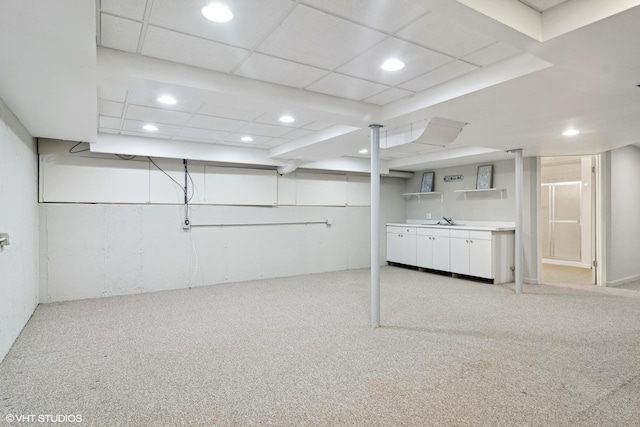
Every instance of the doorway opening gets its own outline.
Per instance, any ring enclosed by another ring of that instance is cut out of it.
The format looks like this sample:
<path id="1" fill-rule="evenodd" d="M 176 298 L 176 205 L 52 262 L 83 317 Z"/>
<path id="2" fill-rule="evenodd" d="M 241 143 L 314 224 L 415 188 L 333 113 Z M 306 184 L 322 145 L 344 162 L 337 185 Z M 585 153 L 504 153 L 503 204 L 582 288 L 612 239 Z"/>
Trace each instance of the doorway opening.
<path id="1" fill-rule="evenodd" d="M 595 177 L 596 167 L 595 156 L 568 156 L 564 157 L 542 157 L 541 162 L 541 208 L 542 230 L 542 282 L 549 283 L 596 284 L 596 235 L 595 231 L 596 217 Z"/>

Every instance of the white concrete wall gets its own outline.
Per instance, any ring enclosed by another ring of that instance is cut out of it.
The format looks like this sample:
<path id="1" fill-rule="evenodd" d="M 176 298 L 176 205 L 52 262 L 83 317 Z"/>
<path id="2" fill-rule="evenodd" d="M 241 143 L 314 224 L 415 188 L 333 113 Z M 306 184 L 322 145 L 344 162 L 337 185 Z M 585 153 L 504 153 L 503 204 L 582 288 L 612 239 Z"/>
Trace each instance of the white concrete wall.
<path id="1" fill-rule="evenodd" d="M 468 165 L 439 169 L 435 169 L 435 186 L 434 191 L 444 193 L 443 202 L 440 197 L 432 196 L 418 199 L 414 197 L 407 199 L 407 214 L 410 219 L 427 219 L 427 214 L 431 214 L 431 219 L 439 219 L 444 216 L 451 217 L 458 222 L 469 221 L 515 221 L 515 162 L 507 161 L 492 162 L 494 166 L 493 177 L 493 187 L 505 190 L 501 192 L 461 193 L 454 193 L 454 190 L 475 189 L 478 164 Z M 424 171 L 416 172 L 414 177 L 408 180 L 405 191 L 409 193 L 420 192 L 422 176 Z M 444 182 L 443 180 L 446 175 L 464 175 L 464 181 Z"/>
<path id="2" fill-rule="evenodd" d="M 10 245 L 0 250 L 0 361 L 5 357 L 17 337 L 32 314 L 38 302 L 38 216 L 37 193 L 37 158 L 35 141 L 1 99 L 0 102 L 0 233 L 10 232 Z"/>
<path id="3" fill-rule="evenodd" d="M 606 228 L 607 236 L 606 267 L 606 282 L 608 286 L 614 286 L 633 281 L 640 280 L 640 263 L 638 262 L 640 254 L 640 192 L 637 187 L 640 182 L 640 148 L 635 146 L 628 146 L 608 152 L 607 173 L 610 177 L 604 182 L 609 182 L 610 186 L 606 189 L 609 196 L 608 211 Z"/>
<path id="4" fill-rule="evenodd" d="M 192 227 L 189 232 L 181 228 L 184 208 L 179 205 L 109 204 L 64 204 L 46 203 L 41 205 L 40 225 L 42 262 L 40 288 L 42 302 L 48 302 L 156 291 L 247 280 L 367 267 L 370 259 L 370 211 L 368 206 L 287 206 L 269 207 L 196 205 L 192 207 L 191 224 L 295 222 L 332 220 L 330 228 L 323 224 L 296 225 L 230 226 Z M 382 178 L 382 223 L 403 220 L 405 216 L 404 205 L 401 194 L 404 189 L 404 179 Z M 386 242 L 382 242 L 381 254 L 386 253 Z"/>

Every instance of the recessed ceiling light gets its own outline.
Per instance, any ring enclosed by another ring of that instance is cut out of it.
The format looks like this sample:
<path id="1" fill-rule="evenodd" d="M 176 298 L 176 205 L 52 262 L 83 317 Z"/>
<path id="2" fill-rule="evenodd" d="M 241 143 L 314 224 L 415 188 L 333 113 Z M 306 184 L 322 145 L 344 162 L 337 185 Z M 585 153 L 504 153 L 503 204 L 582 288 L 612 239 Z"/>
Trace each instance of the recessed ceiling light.
<path id="1" fill-rule="evenodd" d="M 158 130 L 157 126 L 156 126 L 152 124 L 148 124 L 143 126 L 143 129 L 149 131 L 156 131 Z"/>
<path id="2" fill-rule="evenodd" d="M 405 64 L 400 60 L 396 58 L 393 58 L 386 60 L 381 66 L 382 69 L 386 71 L 396 71 L 401 69 L 404 68 Z"/>
<path id="3" fill-rule="evenodd" d="M 242 138 L 241 136 L 241 141 L 246 142 L 252 142 L 253 140 L 253 138 L 249 136 L 243 136 Z"/>
<path id="4" fill-rule="evenodd" d="M 359 150 L 359 153 L 362 154 L 367 154 L 368 152 L 368 150 L 366 149 L 363 149 Z"/>
<path id="5" fill-rule="evenodd" d="M 575 136 L 579 134 L 580 132 L 579 130 L 575 129 L 567 129 L 569 130 L 565 130 L 562 134 L 564 136 Z"/>
<path id="6" fill-rule="evenodd" d="M 164 104 L 168 104 L 171 105 L 176 104 L 177 100 L 173 97 L 169 95 L 164 95 L 157 98 L 157 101 Z"/>
<path id="7" fill-rule="evenodd" d="M 295 118 L 289 115 L 284 115 L 279 118 L 280 122 L 287 123 L 291 123 L 295 122 Z"/>
<path id="8" fill-rule="evenodd" d="M 233 14 L 230 9 L 226 6 L 222 4 L 218 3 L 212 3 L 202 9 L 202 14 L 208 19 L 214 22 L 221 23 L 225 23 L 231 21 L 233 18 Z"/>

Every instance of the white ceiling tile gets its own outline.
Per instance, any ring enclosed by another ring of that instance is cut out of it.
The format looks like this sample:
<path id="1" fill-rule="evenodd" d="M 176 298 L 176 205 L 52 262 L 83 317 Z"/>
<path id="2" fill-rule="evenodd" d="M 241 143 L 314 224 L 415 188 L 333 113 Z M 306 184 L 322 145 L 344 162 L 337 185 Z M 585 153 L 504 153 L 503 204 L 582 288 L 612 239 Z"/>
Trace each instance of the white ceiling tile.
<path id="1" fill-rule="evenodd" d="M 430 13 L 397 33 L 398 36 L 439 52 L 458 58 L 474 52 L 495 42 L 492 38 L 471 30 L 466 27 L 451 21 L 447 20 L 440 15 L 434 13 Z"/>
<path id="2" fill-rule="evenodd" d="M 280 138 L 274 138 L 269 140 L 262 144 L 260 145 L 271 148 L 278 146 L 291 141 L 290 139 Z"/>
<path id="3" fill-rule="evenodd" d="M 283 135 L 284 138 L 294 139 L 301 138 L 308 135 L 313 133 L 314 132 L 309 130 L 303 129 L 297 129 Z"/>
<path id="4" fill-rule="evenodd" d="M 116 129 L 104 128 L 101 127 L 97 130 L 102 133 L 117 134 L 119 133 L 119 130 Z"/>
<path id="5" fill-rule="evenodd" d="M 521 52 L 521 51 L 503 42 L 499 42 L 490 46 L 468 55 L 463 58 L 466 61 L 479 66 L 486 66 L 515 55 Z"/>
<path id="6" fill-rule="evenodd" d="M 253 53 L 234 73 L 246 77 L 293 87 L 302 88 L 317 80 L 327 73 L 327 71 L 313 67 L 257 53 Z"/>
<path id="7" fill-rule="evenodd" d="M 254 148 L 258 146 L 252 143 L 247 143 L 234 141 L 230 141 L 222 140 L 224 141 L 219 141 L 215 143 L 219 145 L 238 147 L 247 148 Z"/>
<path id="8" fill-rule="evenodd" d="M 333 125 L 332 123 L 318 121 L 314 121 L 303 125 L 303 128 L 312 130 L 316 131 L 321 130 Z"/>
<path id="9" fill-rule="evenodd" d="M 101 128 L 116 129 L 120 129 L 121 119 L 122 118 L 118 118 L 101 116 L 99 118 L 99 127 Z"/>
<path id="10" fill-rule="evenodd" d="M 143 121 L 157 124 L 161 123 L 173 125 L 183 125 L 191 116 L 191 114 L 163 109 L 153 108 L 141 106 L 129 105 L 126 112 L 126 119 Z"/>
<path id="11" fill-rule="evenodd" d="M 136 52 L 142 27 L 142 23 L 120 18 L 105 14 L 101 14 L 101 22 L 100 26 L 101 34 L 101 45 L 110 48 L 134 53 Z"/>
<path id="12" fill-rule="evenodd" d="M 117 102 L 124 103 L 126 100 L 127 93 L 127 89 L 107 87 L 101 86 L 99 89 L 99 98 L 104 100 Z"/>
<path id="13" fill-rule="evenodd" d="M 276 126 L 264 124 L 256 123 L 250 123 L 237 131 L 240 133 L 251 135 L 267 136 L 272 137 L 278 137 L 283 135 L 291 131 L 291 128 L 280 126 Z"/>
<path id="14" fill-rule="evenodd" d="M 398 100 L 406 97 L 414 93 L 412 92 L 397 88 L 391 88 L 386 91 L 381 93 L 365 99 L 364 101 L 370 103 L 380 105 L 384 105 Z"/>
<path id="15" fill-rule="evenodd" d="M 135 20 L 142 20 L 143 18 L 147 0 L 100 0 L 100 9 L 102 12 L 106 12 Z"/>
<path id="16" fill-rule="evenodd" d="M 361 100 L 388 89 L 388 86 L 383 85 L 363 80 L 348 76 L 332 73 L 319 81 L 308 87 L 307 89 L 318 92 L 356 100 Z"/>
<path id="17" fill-rule="evenodd" d="M 360 23 L 389 33 L 394 32 L 401 28 L 420 15 L 429 11 L 417 5 L 410 1 L 404 0 L 350 0 L 346 1 L 342 0 L 304 0 L 305 3 L 332 13 Z"/>
<path id="18" fill-rule="evenodd" d="M 122 129 L 122 133 L 129 132 L 135 132 L 147 136 L 153 137 L 157 135 L 174 135 L 178 133 L 180 129 L 180 126 L 169 125 L 167 124 L 153 123 L 158 127 L 158 131 L 145 131 L 142 127 L 150 122 L 145 121 L 129 120 L 125 120 Z"/>
<path id="19" fill-rule="evenodd" d="M 459 61 L 454 61 L 446 65 L 401 85 L 399 87 L 417 92 L 418 92 L 453 79 L 478 69 L 478 67 Z"/>
<path id="20" fill-rule="evenodd" d="M 234 132 L 247 124 L 247 122 L 238 120 L 216 117 L 201 115 L 195 115 L 187 122 L 187 126 L 191 127 L 211 130 L 215 130 L 221 132 Z"/>
<path id="21" fill-rule="evenodd" d="M 158 87 L 153 88 L 147 87 L 143 90 L 134 90 L 130 93 L 128 101 L 129 105 L 136 105 L 162 109 L 180 111 L 190 113 L 196 113 L 204 103 L 200 99 L 196 99 L 192 96 L 185 98 L 183 98 L 169 88 L 165 89 Z M 177 103 L 172 105 L 160 103 L 157 99 L 164 95 L 169 95 L 177 99 Z"/>
<path id="22" fill-rule="evenodd" d="M 294 10 L 283 22 L 258 48 L 260 52 L 325 69 L 334 69 L 385 38 L 384 34 L 302 5 L 298 5 Z"/>
<path id="23" fill-rule="evenodd" d="M 155 25 L 231 45 L 246 48 L 253 48 L 282 17 L 293 4 L 291 0 L 235 0 L 226 2 L 234 16 L 231 22 L 225 23 L 215 23 L 208 20 L 201 13 L 202 8 L 210 3 L 210 0 L 155 0 L 151 12 L 149 22 Z"/>
<path id="24" fill-rule="evenodd" d="M 199 114 L 211 116 L 215 116 L 225 118 L 233 118 L 245 121 L 252 121 L 263 114 L 264 110 L 262 106 L 257 107 L 253 105 L 234 105 L 229 102 L 225 102 L 221 104 L 205 104 L 198 112 Z"/>
<path id="25" fill-rule="evenodd" d="M 271 139 L 271 137 L 267 136 L 263 136 L 250 134 L 246 133 L 229 133 L 224 138 L 225 141 L 231 141 L 244 144 L 248 144 L 257 145 L 262 144 Z M 241 137 L 249 136 L 254 140 L 247 143 L 241 140 Z"/>
<path id="26" fill-rule="evenodd" d="M 260 123 L 286 127 L 289 128 L 300 128 L 314 120 L 314 116 L 307 113 L 298 113 L 293 109 L 280 109 L 275 111 L 266 113 L 255 119 L 255 122 Z M 292 123 L 284 123 L 280 122 L 280 118 L 284 115 L 291 115 L 296 120 Z"/>
<path id="27" fill-rule="evenodd" d="M 112 117 L 122 117 L 123 109 L 125 104 L 110 101 L 100 100 L 99 103 L 99 111 L 100 115 Z"/>
<path id="28" fill-rule="evenodd" d="M 151 26 L 148 27 L 141 54 L 149 56 L 217 71 L 229 72 L 247 55 L 248 51 L 238 48 L 232 47 L 215 42 Z"/>
<path id="29" fill-rule="evenodd" d="M 407 81 L 417 76 L 450 62 L 452 58 L 395 38 L 389 38 L 338 69 L 339 72 L 385 84 L 394 85 Z M 385 71 L 380 66 L 389 58 L 397 58 L 405 63 L 404 68 L 396 71 Z"/>
<path id="30" fill-rule="evenodd" d="M 148 132 L 144 132 L 123 130 L 119 133 L 122 135 L 128 135 L 133 136 L 146 137 L 160 139 L 171 139 L 171 135 L 169 134 L 163 134 L 156 132 L 152 133 Z"/>
<path id="31" fill-rule="evenodd" d="M 177 136 L 180 137 L 196 138 L 198 139 L 210 141 L 215 141 L 223 139 L 228 132 L 218 132 L 207 129 L 194 128 L 188 127 L 184 127 L 178 132 Z"/>

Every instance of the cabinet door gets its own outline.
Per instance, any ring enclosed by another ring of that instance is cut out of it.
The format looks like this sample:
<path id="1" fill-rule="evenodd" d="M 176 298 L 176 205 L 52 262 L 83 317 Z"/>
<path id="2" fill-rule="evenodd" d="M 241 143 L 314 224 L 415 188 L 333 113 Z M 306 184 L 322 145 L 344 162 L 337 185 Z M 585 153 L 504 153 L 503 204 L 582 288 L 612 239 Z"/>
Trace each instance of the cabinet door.
<path id="1" fill-rule="evenodd" d="M 492 245 L 491 240 L 470 239 L 469 248 L 469 274 L 473 276 L 485 278 L 493 278 L 492 265 Z"/>
<path id="2" fill-rule="evenodd" d="M 469 273 L 469 239 L 452 237 L 450 240 L 450 266 L 451 272 L 468 275 Z"/>
<path id="3" fill-rule="evenodd" d="M 401 238 L 402 254 L 402 260 L 400 261 L 402 264 L 414 266 L 416 265 L 416 234 L 403 234 Z"/>
<path id="4" fill-rule="evenodd" d="M 392 233 L 387 233 L 387 261 L 391 262 L 402 263 L 402 239 L 400 233 L 394 233 L 390 232 Z"/>
<path id="5" fill-rule="evenodd" d="M 450 271 L 450 237 L 434 236 L 432 242 L 432 249 L 433 253 L 432 262 L 432 268 L 437 270 L 446 271 Z"/>
<path id="6" fill-rule="evenodd" d="M 433 241 L 431 236 L 421 235 L 417 235 L 417 249 L 416 264 L 418 267 L 429 268 L 433 268 Z"/>

